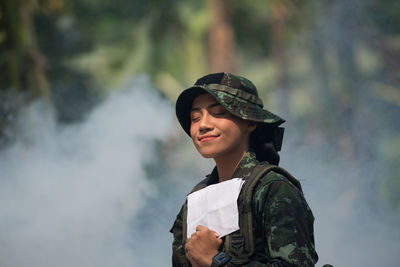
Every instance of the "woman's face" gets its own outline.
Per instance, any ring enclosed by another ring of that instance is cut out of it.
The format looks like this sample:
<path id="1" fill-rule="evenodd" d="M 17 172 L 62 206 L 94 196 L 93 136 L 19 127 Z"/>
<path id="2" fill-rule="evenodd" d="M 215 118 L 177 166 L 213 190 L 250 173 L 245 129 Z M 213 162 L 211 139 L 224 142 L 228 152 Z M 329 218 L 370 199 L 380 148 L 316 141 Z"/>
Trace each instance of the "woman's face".
<path id="1" fill-rule="evenodd" d="M 190 131 L 192 140 L 196 148 L 203 157 L 208 158 L 217 158 L 229 155 L 242 155 L 248 150 L 249 144 L 249 134 L 256 128 L 256 124 L 248 121 L 243 120 L 231 114 L 208 93 L 196 97 L 192 104 L 191 117 L 191 126 Z"/>

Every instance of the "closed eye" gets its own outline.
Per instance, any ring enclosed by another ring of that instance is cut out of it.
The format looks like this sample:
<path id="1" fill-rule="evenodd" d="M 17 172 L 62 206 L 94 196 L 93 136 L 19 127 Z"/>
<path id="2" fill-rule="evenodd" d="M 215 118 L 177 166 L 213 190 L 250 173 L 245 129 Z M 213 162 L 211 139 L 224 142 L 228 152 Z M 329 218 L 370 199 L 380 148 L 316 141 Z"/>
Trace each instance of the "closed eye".
<path id="1" fill-rule="evenodd" d="M 191 117 L 191 122 L 195 122 L 199 121 L 200 117 Z"/>
<path id="2" fill-rule="evenodd" d="M 195 122 L 199 120 L 201 116 L 201 115 L 200 111 L 194 110 L 196 111 L 192 111 L 190 115 L 190 118 L 191 122 Z"/>

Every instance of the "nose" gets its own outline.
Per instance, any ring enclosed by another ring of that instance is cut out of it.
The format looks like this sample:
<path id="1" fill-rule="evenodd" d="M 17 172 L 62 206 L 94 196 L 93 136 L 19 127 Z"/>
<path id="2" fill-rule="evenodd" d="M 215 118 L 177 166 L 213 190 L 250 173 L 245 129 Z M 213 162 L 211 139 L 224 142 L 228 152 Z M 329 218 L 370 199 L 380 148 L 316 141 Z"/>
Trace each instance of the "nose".
<path id="1" fill-rule="evenodd" d="M 199 124 L 199 130 L 201 134 L 203 134 L 207 132 L 212 130 L 213 128 L 210 114 L 206 111 L 205 111 L 200 119 Z"/>

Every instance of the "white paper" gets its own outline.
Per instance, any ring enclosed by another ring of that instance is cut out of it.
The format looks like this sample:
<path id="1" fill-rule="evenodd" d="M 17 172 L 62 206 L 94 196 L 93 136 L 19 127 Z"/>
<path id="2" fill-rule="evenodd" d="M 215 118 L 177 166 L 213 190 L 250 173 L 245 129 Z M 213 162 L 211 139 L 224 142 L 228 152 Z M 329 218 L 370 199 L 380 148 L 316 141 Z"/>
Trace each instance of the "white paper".
<path id="1" fill-rule="evenodd" d="M 239 229 L 239 219 L 237 201 L 244 180 L 240 178 L 232 178 L 232 179 L 208 186 L 207 187 L 188 195 L 187 232 L 187 239 L 195 232 L 198 225 L 204 226 L 218 233 L 220 238 Z"/>

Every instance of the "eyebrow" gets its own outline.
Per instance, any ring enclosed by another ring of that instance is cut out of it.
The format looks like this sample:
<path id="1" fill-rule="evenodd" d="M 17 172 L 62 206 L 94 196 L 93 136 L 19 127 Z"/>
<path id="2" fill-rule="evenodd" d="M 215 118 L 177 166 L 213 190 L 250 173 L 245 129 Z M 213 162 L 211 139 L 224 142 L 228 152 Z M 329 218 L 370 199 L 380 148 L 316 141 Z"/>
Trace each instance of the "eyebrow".
<path id="1" fill-rule="evenodd" d="M 207 108 L 207 109 L 217 106 L 222 105 L 220 103 L 216 102 L 217 103 L 210 104 Z M 192 107 L 191 112 L 200 110 L 200 108 L 193 108 Z"/>

